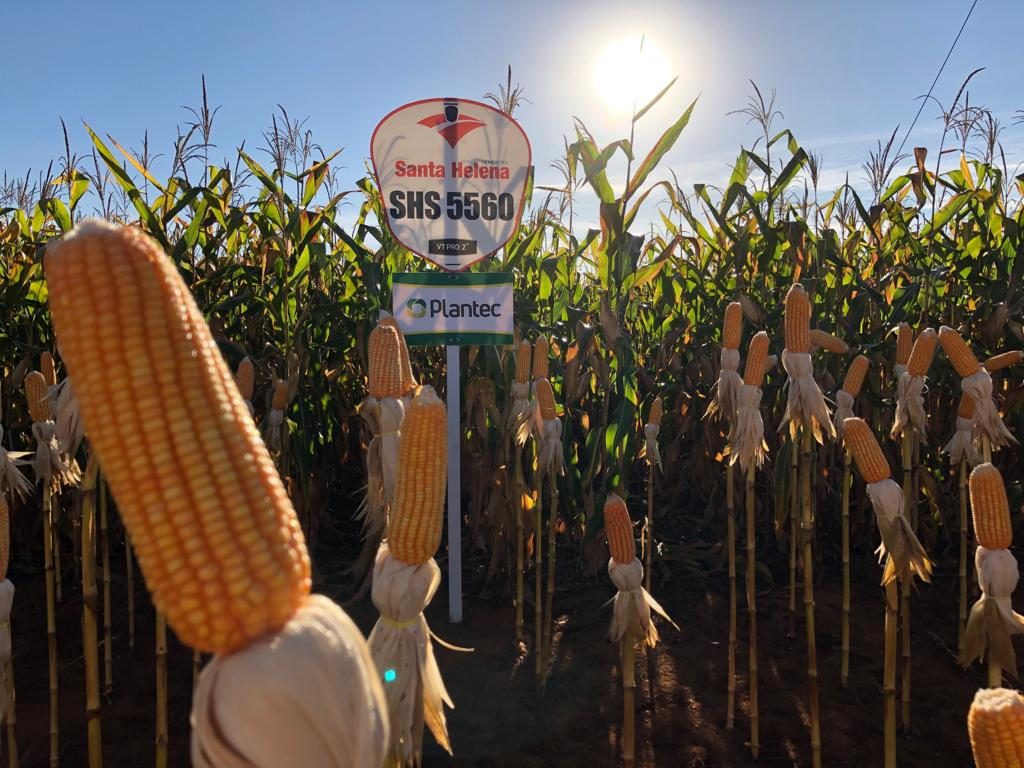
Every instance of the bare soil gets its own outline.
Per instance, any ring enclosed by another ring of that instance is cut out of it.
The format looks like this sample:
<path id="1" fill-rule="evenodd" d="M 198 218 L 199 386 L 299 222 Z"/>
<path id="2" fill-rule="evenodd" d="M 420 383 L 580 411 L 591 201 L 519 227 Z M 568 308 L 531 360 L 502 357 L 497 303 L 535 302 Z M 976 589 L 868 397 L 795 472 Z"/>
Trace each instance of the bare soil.
<path id="1" fill-rule="evenodd" d="M 619 766 L 622 700 L 617 648 L 607 638 L 613 589 L 606 578 L 577 576 L 568 549 L 562 555 L 556 603 L 557 624 L 549 680 L 542 691 L 535 682 L 533 658 L 514 641 L 514 615 L 508 598 L 483 598 L 472 564 L 466 571 L 465 622 L 449 624 L 446 582 L 426 614 L 433 630 L 450 643 L 476 648 L 471 655 L 435 648 L 455 708 L 448 720 L 455 757 L 446 756 L 427 735 L 425 766 L 527 767 Z M 786 589 L 782 585 L 758 596 L 762 757 L 755 763 L 748 755 L 746 618 L 740 569 L 736 728 L 726 730 L 727 582 L 719 572 L 697 585 L 679 576 L 655 585 L 654 593 L 682 628 L 681 633 L 661 622 L 662 644 L 637 658 L 637 766 L 810 766 L 802 596 L 798 596 L 795 637 L 790 636 Z M 877 766 L 882 764 L 882 665 L 883 605 L 878 568 L 865 551 L 855 556 L 852 620 L 853 634 L 849 688 L 840 688 L 840 580 L 838 564 L 824 563 L 815 595 L 824 764 L 832 767 Z M 900 768 L 969 765 L 972 760 L 964 722 L 975 689 L 985 681 L 982 667 L 963 671 L 955 662 L 957 598 L 954 561 L 941 562 L 934 584 L 923 585 L 913 601 L 913 729 L 898 741 Z M 129 648 L 123 550 L 115 546 L 112 560 L 114 688 L 102 711 L 104 753 L 107 766 L 148 766 L 154 760 L 154 616 L 141 581 L 137 581 L 135 648 Z M 12 625 L 17 699 L 17 736 L 21 766 L 48 765 L 47 653 L 42 573 L 14 570 L 11 577 L 18 588 Z M 61 765 L 70 768 L 86 765 L 86 730 L 80 622 L 81 600 L 71 570 L 66 571 L 64 602 L 59 607 Z M 188 718 L 191 689 L 191 652 L 172 639 L 169 651 L 171 765 L 188 766 Z M 322 590 L 341 599 L 346 588 L 340 573 L 352 556 L 320 553 Z M 377 615 L 368 599 L 348 609 L 367 634 Z M 776 583 L 786 584 L 785 567 L 781 562 Z"/>

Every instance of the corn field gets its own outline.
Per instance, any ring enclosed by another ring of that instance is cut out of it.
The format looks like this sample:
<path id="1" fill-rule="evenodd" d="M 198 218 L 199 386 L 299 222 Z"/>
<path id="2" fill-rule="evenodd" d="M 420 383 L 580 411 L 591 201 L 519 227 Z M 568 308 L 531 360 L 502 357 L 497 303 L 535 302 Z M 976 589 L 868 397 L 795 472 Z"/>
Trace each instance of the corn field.
<path id="1" fill-rule="evenodd" d="M 782 361 L 787 293 L 798 283 L 810 300 L 810 324 L 846 342 L 849 354 L 814 353 L 813 377 L 832 404 L 856 354 L 869 361 L 853 410 L 878 438 L 895 480 L 909 467 L 906 516 L 936 570 L 933 585 L 918 584 L 913 628 L 914 668 L 951 667 L 963 690 L 983 687 L 978 670 L 954 665 L 964 619 L 956 584 L 961 555 L 961 468 L 940 451 L 957 429 L 962 375 L 940 349 L 929 369 L 921 400 L 929 423 L 910 468 L 900 438 L 889 437 L 899 400 L 895 331 L 905 322 L 916 332 L 947 326 L 960 334 L 980 361 L 1024 346 L 1024 179 L 1006 164 L 995 117 L 966 100 L 966 82 L 946 108 L 940 144 L 901 154 L 894 134 L 864 162 L 865 183 L 820 190 L 821 157 L 780 124 L 772 95 L 757 88 L 741 112 L 757 139 L 737 156 L 727 179 L 680 179 L 665 161 L 701 102 L 686 105 L 651 147 L 633 146 L 633 138 L 594 137 L 581 120 L 571 125 L 554 186 L 530 185 L 527 210 L 513 240 L 476 270 L 513 273 L 517 338 L 549 341 L 549 379 L 561 421 L 562 474 L 543 487 L 527 446 L 518 478 L 508 419 L 515 398 L 516 348 L 462 348 L 462 525 L 468 625 L 438 633 L 466 647 L 493 633 L 504 683 L 538 645 L 512 628 L 519 536 L 525 535 L 527 592 L 533 592 L 534 559 L 550 546 L 555 635 L 537 693 L 529 682 L 513 700 L 552 729 L 534 759 L 558 753 L 552 743 L 574 726 L 557 714 L 580 664 L 563 655 L 577 619 L 603 657 L 585 672 L 606 679 L 614 654 L 605 647 L 608 545 L 603 513 L 609 493 L 626 500 L 648 569 L 648 590 L 667 607 L 680 632 L 659 619 L 663 646 L 697 637 L 710 666 L 700 684 L 722 690 L 711 705 L 695 687 L 682 700 L 660 689 L 654 661 L 641 666 L 637 694 L 656 713 L 638 723 L 637 764 L 722 765 L 746 761 L 750 710 L 745 649 L 735 650 L 736 730 L 725 729 L 728 644 L 727 593 L 747 569 L 762 619 L 761 674 L 789 677 L 761 685 L 761 708 L 791 707 L 761 728 L 761 753 L 767 764 L 815 765 L 803 704 L 806 686 L 803 606 L 808 568 L 818 594 L 817 696 L 826 725 L 831 709 L 864 707 L 872 755 L 851 763 L 824 727 L 819 746 L 826 765 L 882 764 L 881 677 L 863 659 L 880 655 L 882 603 L 873 561 L 881 539 L 859 474 L 844 488 L 850 461 L 840 440 L 799 444 L 784 422 L 790 390 Z M 0 194 L 0 448 L 32 455 L 36 449 L 25 383 L 45 352 L 62 362 L 50 315 L 43 257 L 60 238 L 91 216 L 140 229 L 159 244 L 185 281 L 231 371 L 247 358 L 253 363 L 253 417 L 265 433 L 279 381 L 287 386 L 280 447 L 274 457 L 311 553 L 313 590 L 360 605 L 375 551 L 363 547 L 356 511 L 367 482 L 368 433 L 359 412 L 367 390 L 371 332 L 390 305 L 391 275 L 426 268 L 389 234 L 375 178 L 342 179 L 341 153 L 320 148 L 303 124 L 282 111 L 263 135 L 261 153 L 242 148 L 220 164 L 210 156 L 216 111 L 206 103 L 205 85 L 196 123 L 173 146 L 170 175 L 158 178 L 148 140 L 140 150 L 92 125 L 85 155 L 72 146 L 39 178 L 4 176 Z M 742 308 L 742 354 L 760 330 L 779 361 L 760 385 L 767 460 L 759 472 L 737 473 L 733 502 L 729 421 L 707 413 L 718 389 L 727 306 Z M 81 577 L 98 562 L 83 552 L 83 503 L 74 489 L 54 496 L 52 541 L 65 612 L 82 601 Z M 41 595 L 43 498 L 36 492 L 10 504 L 10 573 L 20 592 Z M 906 765 L 934 738 L 967 760 L 966 706 L 950 717 L 960 731 L 942 735 L 928 713 L 943 703 L 940 689 L 922 682 L 899 754 Z M 45 624 L 22 598 L 12 616 L 17 703 L 45 721 L 45 681 L 17 671 Z M 460 763 L 459 725 L 487 734 L 479 700 L 449 684 L 457 708 L 449 714 L 456 762 L 428 748 L 426 764 L 547 764 L 509 755 Z M 852 554 L 856 611 L 848 666 L 857 697 L 840 691 L 838 635 L 838 587 L 845 550 Z M 1021 370 L 1010 366 L 993 374 L 993 401 L 1012 435 L 1024 435 Z M 128 645 L 123 626 L 102 642 L 115 680 L 98 709 L 119 698 L 145 712 L 153 705 L 118 668 Z M 657 732 L 657 712 L 667 697 L 716 733 L 686 752 L 686 725 L 672 739 Z M 117 600 L 123 602 L 127 539 L 112 497 L 101 556 L 114 562 Z M 1022 489 L 1013 445 L 990 456 L 1003 478 L 1014 530 L 1019 530 Z M 62 691 L 81 687 L 84 652 L 74 623 L 61 641 Z M 61 763 L 84 766 L 85 715 L 61 715 Z M 445 392 L 443 349 L 414 347 L 409 354 L 420 383 Z M 597 765 L 617 761 L 619 714 L 611 708 L 593 736 Z M 185 764 L 187 702 L 172 692 L 171 764 Z M 665 405 L 657 440 L 662 470 L 652 460 L 643 432 L 655 397 Z M 23 765 L 47 765 L 45 730 L 37 744 L 19 737 Z M 191 684 L 189 661 L 173 639 L 170 676 Z M 440 651 L 442 672 L 481 661 Z M 492 100 L 510 114 L 520 106 L 511 86 Z M 731 507 L 752 514 L 747 534 L 734 532 Z M 130 764 L 110 738 L 104 746 L 109 765 Z M 806 486 L 812 525 L 802 528 L 797 504 Z M 770 673 L 772 653 L 793 657 L 786 671 Z M 598 228 L 578 225 L 596 201 Z M 135 613 L 152 612 L 144 592 L 137 590 Z M 551 524 L 529 512 L 541 501 Z M 474 609 L 498 621 L 474 625 Z M 142 625 L 132 641 L 152 647 Z M 604 709 L 620 705 L 600 688 Z M 848 492 L 848 530 L 839 509 Z"/>

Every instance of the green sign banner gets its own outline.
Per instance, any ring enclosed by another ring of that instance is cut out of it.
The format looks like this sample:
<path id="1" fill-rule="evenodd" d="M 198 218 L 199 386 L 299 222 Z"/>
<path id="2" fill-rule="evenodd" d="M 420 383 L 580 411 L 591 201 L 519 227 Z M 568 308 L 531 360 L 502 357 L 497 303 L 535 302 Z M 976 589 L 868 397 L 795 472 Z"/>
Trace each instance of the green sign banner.
<path id="1" fill-rule="evenodd" d="M 513 343 L 513 273 L 432 273 L 400 273 L 393 276 L 392 287 L 393 313 L 410 345 L 508 345 Z"/>

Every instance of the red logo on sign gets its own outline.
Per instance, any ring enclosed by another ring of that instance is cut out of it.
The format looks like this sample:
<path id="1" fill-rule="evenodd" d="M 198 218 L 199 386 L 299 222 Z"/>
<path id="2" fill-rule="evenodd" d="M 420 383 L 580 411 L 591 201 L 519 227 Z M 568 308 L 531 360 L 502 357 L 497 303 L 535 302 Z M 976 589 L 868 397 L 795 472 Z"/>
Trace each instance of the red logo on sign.
<path id="1" fill-rule="evenodd" d="M 449 144 L 453 148 L 466 135 L 476 129 L 484 126 L 485 122 L 470 116 L 460 114 L 458 104 L 449 102 L 444 105 L 443 113 L 432 115 L 417 122 L 429 128 L 434 128 Z"/>

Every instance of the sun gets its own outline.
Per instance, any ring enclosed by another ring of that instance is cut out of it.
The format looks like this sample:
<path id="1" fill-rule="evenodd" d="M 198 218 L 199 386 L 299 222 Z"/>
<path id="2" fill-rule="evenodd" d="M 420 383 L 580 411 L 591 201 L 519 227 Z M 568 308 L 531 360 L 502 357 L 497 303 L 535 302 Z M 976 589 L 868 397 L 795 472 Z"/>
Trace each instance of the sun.
<path id="1" fill-rule="evenodd" d="M 630 114 L 635 108 L 640 109 L 662 89 L 666 86 L 671 78 L 671 64 L 669 58 L 650 37 L 634 35 L 611 41 L 601 52 L 595 61 L 593 71 L 595 88 L 605 101 L 608 108 L 611 112 Z"/>

